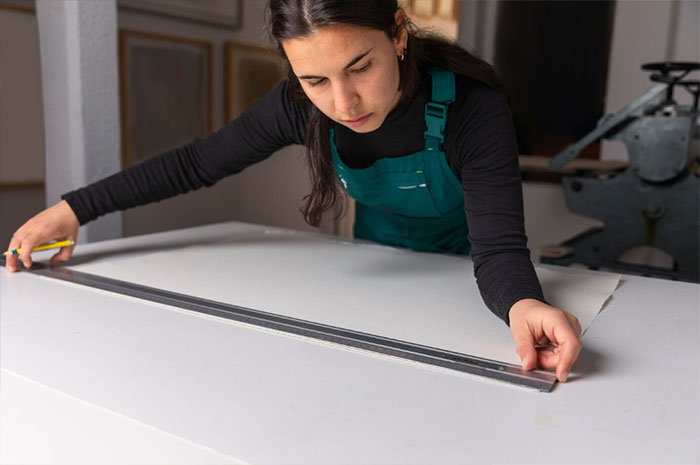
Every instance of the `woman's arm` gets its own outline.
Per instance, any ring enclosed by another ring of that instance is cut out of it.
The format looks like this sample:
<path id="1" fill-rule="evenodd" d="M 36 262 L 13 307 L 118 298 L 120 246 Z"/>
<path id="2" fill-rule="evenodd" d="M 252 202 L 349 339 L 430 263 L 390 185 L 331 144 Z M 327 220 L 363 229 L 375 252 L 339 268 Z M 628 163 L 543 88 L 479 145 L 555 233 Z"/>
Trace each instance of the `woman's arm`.
<path id="1" fill-rule="evenodd" d="M 284 82 L 264 96 L 238 118 L 204 140 L 199 140 L 124 170 L 88 186 L 62 195 L 62 201 L 33 217 L 15 232 L 8 249 L 22 248 L 20 258 L 26 266 L 31 266 L 30 252 L 36 245 L 53 240 L 76 239 L 79 226 L 108 213 L 157 201 L 213 184 L 224 177 L 241 171 L 245 168 L 264 159 L 277 150 L 290 144 L 303 143 L 306 116 L 300 107 L 292 102 Z M 74 247 L 65 247 L 52 258 L 52 262 L 69 260 Z M 8 256 L 6 266 L 9 271 L 16 271 L 18 267 L 18 256 Z"/>
<path id="2" fill-rule="evenodd" d="M 478 285 L 485 303 L 500 318 L 509 323 L 509 311 L 516 302 L 528 298 L 544 301 L 544 297 L 530 258 L 524 226 L 522 187 L 517 156 L 517 145 L 509 108 L 504 95 L 482 85 L 467 86 L 460 78 L 456 102 L 450 107 L 447 138 L 448 156 L 461 178 L 474 270 Z"/>
<path id="3" fill-rule="evenodd" d="M 65 194 L 61 197 L 68 202 L 82 225 L 104 214 L 154 202 L 214 184 L 225 177 L 239 172 L 247 167 L 263 160 L 284 146 L 303 142 L 305 116 L 299 107 L 293 104 L 287 93 L 286 83 L 282 83 L 264 96 L 238 118 L 203 140 L 198 140 L 132 167 L 83 188 Z"/>
<path id="4" fill-rule="evenodd" d="M 517 145 L 510 112 L 504 95 L 483 86 L 474 86 L 467 96 L 456 101 L 455 112 L 450 108 L 449 124 L 454 124 L 450 131 L 459 164 L 475 272 L 480 292 L 487 306 L 510 326 L 524 368 L 529 370 L 537 366 L 547 369 L 556 369 L 559 381 L 565 381 L 581 347 L 579 338 L 581 329 L 575 317 L 546 303 L 531 260 L 524 228 L 522 189 L 517 154 Z"/>

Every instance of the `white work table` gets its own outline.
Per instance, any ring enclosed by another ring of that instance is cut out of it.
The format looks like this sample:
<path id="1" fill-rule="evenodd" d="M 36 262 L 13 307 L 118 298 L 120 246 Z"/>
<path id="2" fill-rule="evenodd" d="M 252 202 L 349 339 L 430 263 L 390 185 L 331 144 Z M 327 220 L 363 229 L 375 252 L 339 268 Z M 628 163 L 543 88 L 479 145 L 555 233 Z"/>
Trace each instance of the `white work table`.
<path id="1" fill-rule="evenodd" d="M 700 285 L 624 275 L 616 292 L 583 336 L 584 349 L 569 382 L 544 393 L 287 335 L 22 272 L 11 274 L 0 268 L 0 463 L 193 463 L 319 463 L 698 463 L 700 459 Z M 243 228 L 253 238 L 260 227 L 228 223 L 79 246 L 69 267 L 79 269 L 214 241 Z M 207 279 L 208 258 L 173 266 L 172 275 Z M 319 235 L 295 233 L 308 242 L 329 240 Z M 347 242 L 347 247 L 367 247 Z"/>

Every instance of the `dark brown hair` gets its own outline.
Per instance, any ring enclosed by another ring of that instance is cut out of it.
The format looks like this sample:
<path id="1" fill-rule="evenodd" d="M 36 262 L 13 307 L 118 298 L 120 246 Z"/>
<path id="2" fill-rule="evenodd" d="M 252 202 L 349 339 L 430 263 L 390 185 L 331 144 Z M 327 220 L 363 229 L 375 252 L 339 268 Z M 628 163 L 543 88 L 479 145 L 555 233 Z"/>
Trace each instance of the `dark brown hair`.
<path id="1" fill-rule="evenodd" d="M 400 79 L 399 87 L 403 98 L 412 98 L 420 87 L 421 70 L 431 66 L 438 66 L 452 71 L 457 74 L 468 76 L 500 91 L 504 90 L 494 70 L 489 64 L 457 45 L 435 35 L 419 30 L 407 18 L 405 24 L 396 24 L 395 13 L 400 8 L 396 0 L 269 0 L 267 25 L 268 33 L 285 57 L 282 41 L 294 38 L 309 36 L 322 27 L 337 24 L 351 25 L 381 30 L 391 39 L 395 39 L 403 27 L 408 29 L 408 41 L 404 60 L 399 61 Z M 335 178 L 330 146 L 330 120 L 309 101 L 290 67 L 288 78 L 288 88 L 293 98 L 303 102 L 308 112 L 306 131 L 306 142 L 312 189 L 306 197 L 302 211 L 307 224 L 318 226 L 324 212 L 334 207 L 341 195 L 341 188 Z"/>

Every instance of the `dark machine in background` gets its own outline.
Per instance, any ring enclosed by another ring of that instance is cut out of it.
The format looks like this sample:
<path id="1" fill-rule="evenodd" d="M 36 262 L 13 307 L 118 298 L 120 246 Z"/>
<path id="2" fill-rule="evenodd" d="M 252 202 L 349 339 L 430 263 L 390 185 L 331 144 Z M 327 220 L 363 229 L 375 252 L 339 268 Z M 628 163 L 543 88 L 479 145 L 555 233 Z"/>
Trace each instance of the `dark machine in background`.
<path id="1" fill-rule="evenodd" d="M 551 159 L 550 168 L 560 171 L 580 154 L 582 149 L 599 139 L 611 139 L 623 141 L 629 154 L 629 166 L 623 171 L 603 173 L 590 172 L 563 178 L 563 185 L 567 206 L 573 213 L 601 220 L 605 225 L 587 231 L 561 244 L 559 256 L 542 256 L 541 262 L 562 265 L 580 263 L 594 269 L 606 268 L 650 276 L 700 282 L 700 197 L 698 139 L 698 99 L 700 92 L 700 80 L 683 80 L 691 72 L 700 69 L 700 64 L 695 62 L 664 62 L 643 64 L 641 70 L 652 71 L 651 79 L 655 84 L 637 99 L 616 113 L 602 117 L 594 130 Z M 630 248 L 648 246 L 663 250 L 673 257 L 673 265 L 669 268 L 623 262 L 618 259 Z M 680 105 L 674 99 L 674 92 L 679 86 L 693 95 L 693 105 Z M 663 94 L 664 98 L 658 103 L 649 103 Z M 641 115 L 632 115 L 641 108 Z"/>

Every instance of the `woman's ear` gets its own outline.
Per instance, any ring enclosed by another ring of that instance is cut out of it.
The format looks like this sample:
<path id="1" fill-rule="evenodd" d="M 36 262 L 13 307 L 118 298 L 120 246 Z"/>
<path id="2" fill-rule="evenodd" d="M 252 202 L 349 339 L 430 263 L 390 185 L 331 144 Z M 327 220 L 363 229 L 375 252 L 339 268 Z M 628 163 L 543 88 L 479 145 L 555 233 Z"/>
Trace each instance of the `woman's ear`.
<path id="1" fill-rule="evenodd" d="M 407 18 L 405 13 L 402 9 L 398 9 L 395 14 L 395 21 L 398 28 L 397 36 L 393 39 L 396 51 L 396 55 L 398 56 L 402 55 L 407 46 L 408 35 L 407 24 Z"/>

